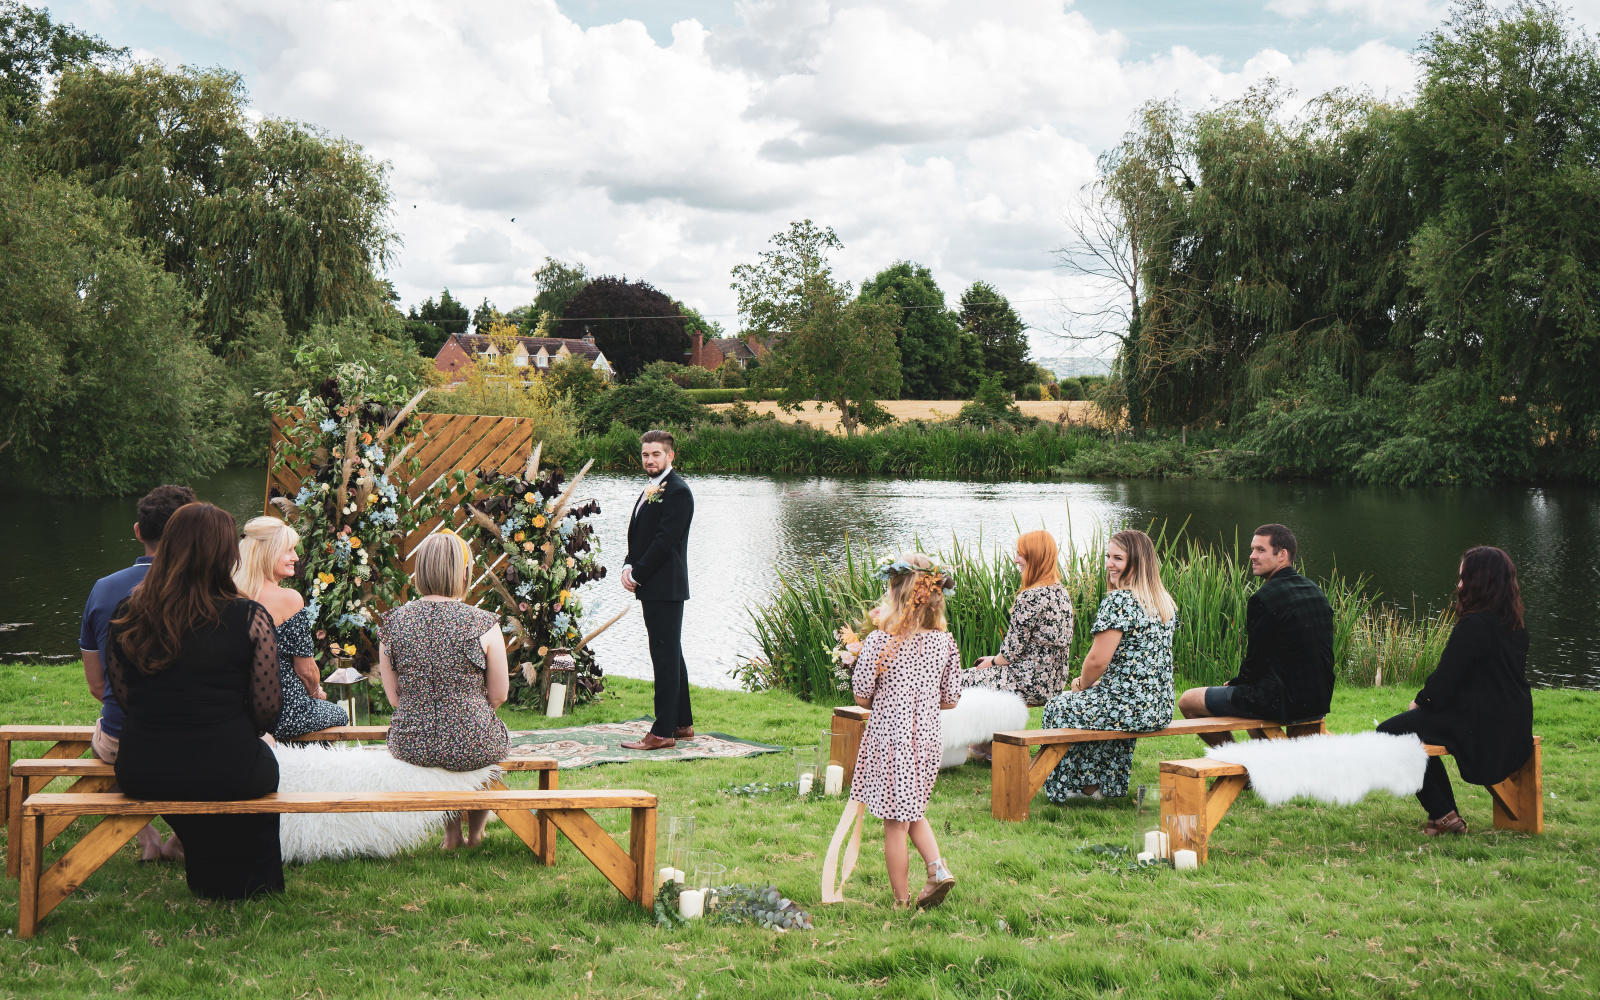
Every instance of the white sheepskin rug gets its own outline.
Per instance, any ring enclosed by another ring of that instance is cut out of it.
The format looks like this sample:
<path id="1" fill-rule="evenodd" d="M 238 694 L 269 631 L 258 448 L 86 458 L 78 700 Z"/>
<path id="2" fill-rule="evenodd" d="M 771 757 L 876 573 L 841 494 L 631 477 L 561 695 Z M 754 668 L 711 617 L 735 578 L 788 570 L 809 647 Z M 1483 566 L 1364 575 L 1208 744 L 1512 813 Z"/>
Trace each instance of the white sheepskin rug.
<path id="1" fill-rule="evenodd" d="M 941 712 L 943 755 L 941 770 L 960 766 L 968 759 L 970 745 L 990 742 L 995 732 L 1026 728 L 1028 720 L 1028 708 L 1020 695 L 986 688 L 970 688 L 963 691 L 956 708 Z"/>
<path id="2" fill-rule="evenodd" d="M 278 744 L 275 749 L 280 769 L 280 792 L 432 791 L 481 789 L 500 775 L 497 765 L 466 772 L 420 767 L 397 760 L 381 748 L 363 749 Z M 393 813 L 285 814 L 280 819 L 281 850 L 284 862 L 299 863 L 328 858 L 387 857 L 420 846 L 441 832 L 446 813 L 397 812 Z"/>
<path id="3" fill-rule="evenodd" d="M 1253 789 L 1268 805 L 1278 805 L 1300 797 L 1341 805 L 1355 804 L 1372 791 L 1384 791 L 1399 796 L 1414 794 L 1421 788 L 1427 756 L 1420 740 L 1414 735 L 1398 735 L 1371 732 L 1355 734 L 1321 734 L 1293 739 L 1265 739 L 1236 742 L 1207 750 L 1209 758 L 1245 766 Z"/>

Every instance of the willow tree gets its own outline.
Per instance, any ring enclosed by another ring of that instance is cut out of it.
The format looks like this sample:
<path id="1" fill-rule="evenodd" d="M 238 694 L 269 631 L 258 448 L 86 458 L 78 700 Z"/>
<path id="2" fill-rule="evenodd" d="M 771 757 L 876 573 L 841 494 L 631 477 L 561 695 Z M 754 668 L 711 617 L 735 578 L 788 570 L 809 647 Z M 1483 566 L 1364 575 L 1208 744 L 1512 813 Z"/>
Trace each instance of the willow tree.
<path id="1" fill-rule="evenodd" d="M 239 75 L 221 70 L 167 70 L 156 64 L 139 64 L 124 70 L 85 69 L 67 72 L 31 134 L 40 162 L 97 193 L 127 203 L 131 230 L 156 250 L 164 268 L 178 277 L 198 302 L 202 332 L 215 344 L 225 347 L 241 335 L 252 311 L 279 310 L 290 333 L 301 335 L 315 323 L 378 309 L 384 293 L 374 273 L 387 263 L 396 238 L 387 226 L 388 194 L 383 167 L 366 156 L 358 146 L 295 123 L 270 118 L 254 124 L 246 114 L 246 95 Z"/>

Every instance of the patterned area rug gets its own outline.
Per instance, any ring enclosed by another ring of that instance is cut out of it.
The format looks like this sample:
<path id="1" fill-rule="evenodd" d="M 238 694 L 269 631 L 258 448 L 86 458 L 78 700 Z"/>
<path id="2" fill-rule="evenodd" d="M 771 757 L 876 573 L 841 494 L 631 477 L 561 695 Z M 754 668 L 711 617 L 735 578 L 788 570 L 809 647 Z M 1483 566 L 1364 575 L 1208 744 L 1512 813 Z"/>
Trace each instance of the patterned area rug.
<path id="1" fill-rule="evenodd" d="M 650 751 L 634 751 L 621 748 L 620 743 L 639 740 L 649 729 L 654 717 L 644 717 L 636 720 L 579 727 L 510 732 L 510 755 L 511 759 L 546 757 L 554 757 L 562 771 L 606 763 L 642 760 L 682 760 L 706 758 L 735 758 L 782 751 L 785 747 L 758 743 L 718 733 L 700 732 L 690 740 L 679 740 L 673 749 Z"/>

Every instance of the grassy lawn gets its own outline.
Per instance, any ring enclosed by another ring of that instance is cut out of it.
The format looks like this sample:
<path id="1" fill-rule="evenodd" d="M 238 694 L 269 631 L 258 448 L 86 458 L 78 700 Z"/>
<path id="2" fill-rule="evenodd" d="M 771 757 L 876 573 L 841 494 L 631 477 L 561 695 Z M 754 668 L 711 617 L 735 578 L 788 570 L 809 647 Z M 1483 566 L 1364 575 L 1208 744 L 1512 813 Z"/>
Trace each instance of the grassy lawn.
<path id="1" fill-rule="evenodd" d="M 660 928 L 623 898 L 565 841 L 555 869 L 540 869 L 510 832 L 495 823 L 477 853 L 447 857 L 428 848 L 394 860 L 329 862 L 289 868 L 284 896 L 245 904 L 209 904 L 190 897 L 178 866 L 139 866 L 130 846 L 48 917 L 35 941 L 17 941 L 15 890 L 0 894 L 0 996 L 408 996 L 1009 998 L 1098 996 L 1227 997 L 1595 996 L 1600 990 L 1600 907 L 1596 906 L 1600 819 L 1593 774 L 1600 765 L 1600 693 L 1536 691 L 1536 728 L 1544 737 L 1546 834 L 1535 837 L 1493 831 L 1486 791 L 1457 785 L 1472 835 L 1442 842 L 1421 837 L 1416 802 L 1377 795 L 1356 807 L 1265 807 L 1247 793 L 1222 822 L 1201 872 L 1129 871 L 1085 846 L 1133 840 L 1133 813 L 1124 800 L 1061 808 L 1037 800 L 1026 824 L 1003 824 L 989 817 L 989 770 L 973 764 L 941 776 L 929 814 L 959 884 L 941 909 L 914 915 L 892 912 L 879 835 L 867 841 L 845 906 L 818 907 L 820 862 L 842 802 L 727 796 L 727 786 L 793 778 L 787 754 L 723 761 L 602 766 L 563 774 L 563 787 L 638 787 L 660 795 L 663 816 L 693 814 L 702 846 L 723 851 L 732 880 L 773 882 L 813 914 L 816 930 L 783 935 L 748 927 Z M 816 744 L 830 712 L 786 695 L 696 690 L 696 726 L 772 743 Z M 95 710 L 74 667 L 0 666 L 0 723 L 83 723 Z M 1411 690 L 1340 688 L 1329 723 L 1334 731 L 1361 731 L 1407 703 Z M 611 679 L 612 695 L 578 713 L 579 722 L 632 718 L 649 712 L 649 685 Z M 1198 741 L 1173 739 L 1138 743 L 1135 780 L 1155 785 L 1157 760 L 1199 755 Z M 538 728 L 545 719 L 507 712 L 512 728 Z M 625 843 L 625 814 L 600 818 Z"/>

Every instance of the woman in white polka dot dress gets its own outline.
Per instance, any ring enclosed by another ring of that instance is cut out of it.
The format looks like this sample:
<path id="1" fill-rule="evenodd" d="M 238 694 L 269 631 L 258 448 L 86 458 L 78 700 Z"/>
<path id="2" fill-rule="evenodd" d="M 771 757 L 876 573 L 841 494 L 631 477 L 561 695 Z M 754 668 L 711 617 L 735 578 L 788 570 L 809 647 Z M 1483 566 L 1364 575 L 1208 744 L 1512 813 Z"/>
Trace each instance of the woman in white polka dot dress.
<path id="1" fill-rule="evenodd" d="M 863 803 L 869 812 L 884 820 L 886 864 L 897 907 L 910 905 L 907 840 L 908 835 L 926 864 L 929 879 L 915 900 L 918 907 L 938 906 L 956 881 L 940 856 L 931 825 L 924 818 L 942 756 L 940 709 L 954 708 L 960 696 L 960 658 L 954 639 L 947 633 L 944 613 L 945 595 L 955 587 L 950 574 L 919 553 L 882 564 L 879 571 L 889 585 L 876 620 L 880 627 L 866 638 L 853 672 L 853 691 L 857 704 L 872 710 L 861 744 L 851 787 L 851 799 Z"/>

